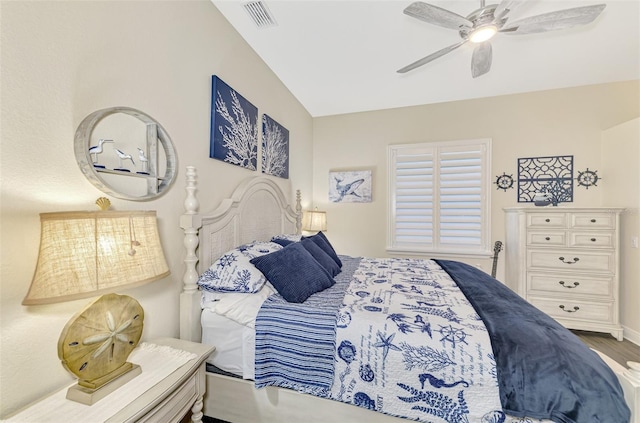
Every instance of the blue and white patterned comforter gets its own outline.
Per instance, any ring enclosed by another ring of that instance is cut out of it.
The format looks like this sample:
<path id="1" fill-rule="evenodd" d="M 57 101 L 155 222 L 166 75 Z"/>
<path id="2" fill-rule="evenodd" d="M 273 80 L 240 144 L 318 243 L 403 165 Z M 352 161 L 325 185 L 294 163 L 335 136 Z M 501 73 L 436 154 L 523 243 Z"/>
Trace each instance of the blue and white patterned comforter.
<path id="1" fill-rule="evenodd" d="M 337 324 L 336 339 L 338 357 L 336 362 L 334 382 L 329 396 L 333 399 L 350 403 L 388 414 L 427 422 L 496 422 L 504 419 L 501 410 L 491 343 L 483 323 L 454 281 L 433 261 L 406 259 L 365 259 L 361 262 L 346 293 Z"/>
<path id="2" fill-rule="evenodd" d="M 495 362 L 489 337 L 482 321 L 451 277 L 435 261 L 408 259 L 382 259 L 342 257 L 347 271 L 335 286 L 311 297 L 316 305 L 323 296 L 336 298 L 334 288 L 344 292 L 342 303 L 334 306 L 337 313 L 334 348 L 335 358 L 328 359 L 324 353 L 313 357 L 319 370 L 333 366 L 332 383 L 306 385 L 298 379 L 299 368 L 293 359 L 297 354 L 303 361 L 309 342 L 297 352 L 292 337 L 300 338 L 291 325 L 302 328 L 313 324 L 313 313 L 307 319 L 303 313 L 296 313 L 295 318 L 286 318 L 280 323 L 277 316 L 283 314 L 284 301 L 265 301 L 256 321 L 256 386 L 281 386 L 351 404 L 391 415 L 428 423 L 464 423 L 543 422 L 524 418 L 507 418 L 501 409 Z M 283 359 L 282 348 L 270 349 L 283 343 L 288 344 L 287 356 Z M 350 266 L 350 260 L 360 260 L 358 267 Z M 289 333 L 272 338 L 280 330 Z"/>

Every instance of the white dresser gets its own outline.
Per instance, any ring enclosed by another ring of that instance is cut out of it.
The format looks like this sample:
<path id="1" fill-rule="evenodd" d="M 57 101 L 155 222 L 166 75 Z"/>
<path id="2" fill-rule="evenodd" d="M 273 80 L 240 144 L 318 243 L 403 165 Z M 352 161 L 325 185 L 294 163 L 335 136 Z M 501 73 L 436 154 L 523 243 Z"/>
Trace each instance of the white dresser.
<path id="1" fill-rule="evenodd" d="M 610 333 L 619 340 L 623 340 L 623 332 L 619 320 L 619 215 L 625 209 L 615 208 L 531 207 L 505 208 L 506 218 L 506 241 L 505 246 L 506 284 L 529 302 L 555 319 L 567 328 Z"/>

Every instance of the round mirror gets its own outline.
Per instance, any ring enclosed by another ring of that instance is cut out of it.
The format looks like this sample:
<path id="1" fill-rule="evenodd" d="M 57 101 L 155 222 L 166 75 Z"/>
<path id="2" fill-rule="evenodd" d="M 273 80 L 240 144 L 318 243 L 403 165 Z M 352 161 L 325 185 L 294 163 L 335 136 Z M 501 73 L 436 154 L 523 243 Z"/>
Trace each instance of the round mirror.
<path id="1" fill-rule="evenodd" d="M 170 137 L 161 125 L 143 112 L 127 107 L 114 107 L 96 111 L 85 118 L 80 124 L 75 135 L 74 148 L 77 161 L 80 168 L 89 181 L 100 190 L 115 197 L 129 200 L 142 201 L 154 198 L 162 194 L 174 181 L 176 174 L 176 154 Z"/>

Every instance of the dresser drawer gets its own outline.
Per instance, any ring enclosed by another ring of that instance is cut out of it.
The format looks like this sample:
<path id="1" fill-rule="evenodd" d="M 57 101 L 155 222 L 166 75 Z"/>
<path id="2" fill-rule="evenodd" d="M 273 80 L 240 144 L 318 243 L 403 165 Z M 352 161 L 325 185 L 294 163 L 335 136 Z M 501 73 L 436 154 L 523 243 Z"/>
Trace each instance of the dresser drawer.
<path id="1" fill-rule="evenodd" d="M 608 213 L 575 213 L 570 215 L 570 228 L 575 228 L 607 229 L 613 229 L 615 226 L 615 216 Z"/>
<path id="2" fill-rule="evenodd" d="M 614 248 L 614 233 L 610 232 L 571 232 L 569 235 L 569 247 L 583 247 Z"/>
<path id="3" fill-rule="evenodd" d="M 555 318 L 597 322 L 613 322 L 612 303 L 601 303 L 582 301 L 542 298 L 533 297 L 529 299 L 529 302 L 542 311 Z"/>
<path id="4" fill-rule="evenodd" d="M 563 231 L 546 231 L 542 232 L 532 231 L 527 231 L 527 244 L 533 246 L 557 246 L 561 247 L 566 246 L 566 233 Z"/>
<path id="5" fill-rule="evenodd" d="M 531 213 L 527 215 L 527 228 L 564 228 L 566 225 L 566 214 L 560 213 Z"/>
<path id="6" fill-rule="evenodd" d="M 591 278 L 583 276 L 551 274 L 528 272 L 527 277 L 527 288 L 531 295 L 539 295 L 541 291 L 544 293 L 555 292 L 563 296 L 563 298 L 571 298 L 575 295 L 586 297 L 590 297 L 604 299 L 608 299 L 612 298 L 613 292 L 613 280 L 610 278 Z"/>
<path id="7" fill-rule="evenodd" d="M 550 269 L 579 272 L 584 271 L 589 271 L 606 272 L 611 274 L 615 273 L 615 262 L 614 253 L 605 251 L 600 252 L 568 250 L 538 250 L 530 249 L 527 253 L 527 264 L 528 268 L 539 269 Z"/>

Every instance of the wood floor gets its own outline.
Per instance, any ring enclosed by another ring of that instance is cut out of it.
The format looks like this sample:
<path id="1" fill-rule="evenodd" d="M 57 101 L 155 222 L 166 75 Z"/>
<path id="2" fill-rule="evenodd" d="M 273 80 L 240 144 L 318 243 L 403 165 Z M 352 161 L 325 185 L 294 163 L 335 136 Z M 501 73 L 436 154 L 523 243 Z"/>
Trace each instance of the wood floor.
<path id="1" fill-rule="evenodd" d="M 640 362 L 640 346 L 633 343 L 627 340 L 618 341 L 612 336 L 608 334 L 571 330 L 577 336 L 591 348 L 601 352 L 627 368 L 626 361 L 633 361 Z"/>

